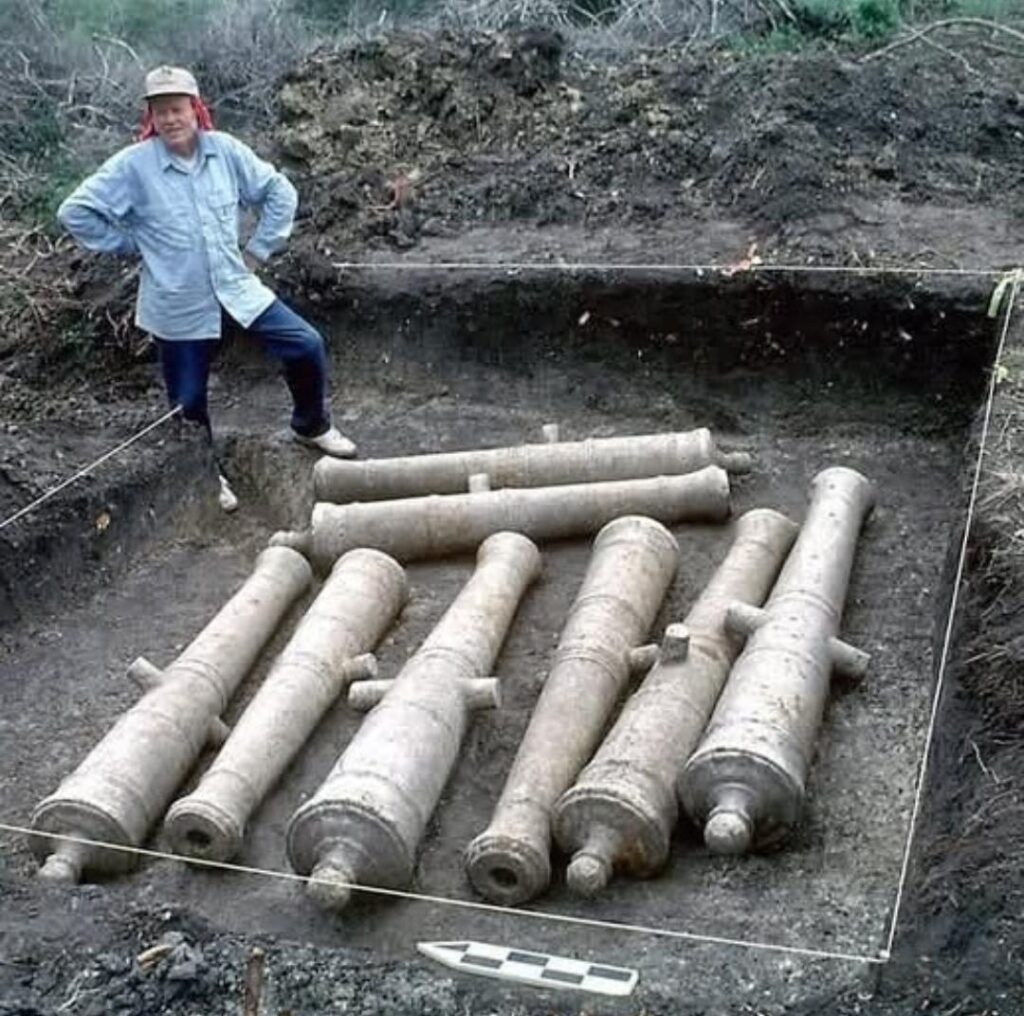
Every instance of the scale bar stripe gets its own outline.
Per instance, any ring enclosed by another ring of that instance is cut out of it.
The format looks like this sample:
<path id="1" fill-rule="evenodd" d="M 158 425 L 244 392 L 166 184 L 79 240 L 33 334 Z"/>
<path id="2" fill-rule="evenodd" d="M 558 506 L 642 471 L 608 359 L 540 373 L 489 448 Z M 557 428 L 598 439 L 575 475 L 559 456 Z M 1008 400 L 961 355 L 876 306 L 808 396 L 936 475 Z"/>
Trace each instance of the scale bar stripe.
<path id="1" fill-rule="evenodd" d="M 595 965 L 590 968 L 589 975 L 617 981 L 629 981 L 633 976 L 633 972 L 627 969 Z"/>
<path id="2" fill-rule="evenodd" d="M 459 962 L 465 965 L 470 965 L 482 967 L 490 969 L 498 969 L 503 965 L 504 961 L 499 959 L 472 954 L 467 954 L 462 956 Z"/>
<path id="3" fill-rule="evenodd" d="M 555 981 L 577 985 L 581 984 L 584 979 L 583 975 L 569 973 L 551 969 L 544 969 L 540 975 L 541 979 Z"/>

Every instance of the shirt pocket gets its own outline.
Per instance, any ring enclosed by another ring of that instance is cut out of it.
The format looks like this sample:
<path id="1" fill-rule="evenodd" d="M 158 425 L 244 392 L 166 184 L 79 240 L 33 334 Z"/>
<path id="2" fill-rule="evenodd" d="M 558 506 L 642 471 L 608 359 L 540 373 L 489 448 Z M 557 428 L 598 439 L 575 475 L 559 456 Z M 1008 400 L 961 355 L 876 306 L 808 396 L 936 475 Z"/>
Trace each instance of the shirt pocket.
<path id="1" fill-rule="evenodd" d="M 239 197 L 237 184 L 224 158 L 207 158 L 200 172 L 195 178 L 200 215 L 204 221 L 208 244 L 212 242 L 230 252 L 237 248 L 239 228 Z"/>
<path id="2" fill-rule="evenodd" d="M 207 206 L 221 213 L 234 212 L 238 209 L 238 196 L 227 186 L 217 186 L 209 191 L 206 196 Z"/>
<path id="3" fill-rule="evenodd" d="M 224 202 L 211 205 L 212 210 L 222 231 L 224 231 L 233 235 L 237 232 L 239 210 L 237 202 Z"/>
<path id="4" fill-rule="evenodd" d="M 237 196 L 229 185 L 213 187 L 204 198 L 214 223 L 219 242 L 230 249 L 236 246 L 238 242 L 239 220 L 239 208 Z"/>

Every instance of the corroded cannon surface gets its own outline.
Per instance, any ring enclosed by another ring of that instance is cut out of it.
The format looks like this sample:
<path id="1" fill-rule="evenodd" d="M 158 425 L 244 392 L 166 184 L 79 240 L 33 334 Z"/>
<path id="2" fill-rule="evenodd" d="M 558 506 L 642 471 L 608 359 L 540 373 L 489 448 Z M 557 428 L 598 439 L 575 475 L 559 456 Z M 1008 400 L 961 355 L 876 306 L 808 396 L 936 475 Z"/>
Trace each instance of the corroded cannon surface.
<path id="1" fill-rule="evenodd" d="M 162 674 L 143 660 L 132 665 L 133 676 L 152 687 L 135 706 L 128 710 L 57 791 L 38 805 L 32 819 L 34 829 L 132 847 L 140 845 L 197 759 L 206 741 L 222 739 L 223 727 L 218 718 L 289 608 L 311 583 L 310 565 L 302 556 L 284 547 L 271 547 L 261 553 L 251 576 L 198 636 Z M 43 863 L 39 876 L 50 881 L 77 882 L 83 873 L 108 874 L 130 870 L 136 857 L 130 852 L 32 836 L 31 845 Z"/>
<path id="2" fill-rule="evenodd" d="M 486 476 L 490 488 L 533 487 L 630 479 L 689 473 L 715 464 L 731 472 L 748 472 L 751 458 L 745 453 L 721 453 L 708 429 L 701 428 L 685 432 L 603 438 L 571 442 L 528 443 L 518 446 L 409 456 L 374 460 L 343 460 L 323 456 L 314 467 L 314 492 L 317 501 L 340 503 L 413 497 L 428 494 L 453 494 L 468 491 L 472 477 Z"/>
<path id="3" fill-rule="evenodd" d="M 293 547 L 309 555 L 316 567 L 326 571 L 341 554 L 356 546 L 374 547 L 405 561 L 471 550 L 495 531 L 515 531 L 541 542 L 593 533 L 613 519 L 627 514 L 642 514 L 666 523 L 685 521 L 722 522 L 729 514 L 729 484 L 727 472 L 713 465 L 696 472 L 680 476 L 539 488 L 498 490 L 455 495 L 443 495 L 342 506 L 320 502 L 314 506 L 310 531 L 276 534 L 271 542 Z"/>
<path id="4" fill-rule="evenodd" d="M 777 512 L 762 509 L 746 512 L 736 523 L 736 535 L 728 554 L 683 622 L 667 627 L 657 662 L 622 711 L 597 753 L 556 806 L 554 826 L 558 846 L 573 856 L 566 875 L 570 891 L 590 897 L 604 887 L 615 869 L 643 878 L 656 873 L 668 859 L 671 833 L 678 816 L 675 788 L 676 776 L 699 740 L 743 641 L 726 628 L 727 609 L 735 600 L 758 606 L 764 601 L 795 538 L 798 526 Z"/>
<path id="5" fill-rule="evenodd" d="M 590 756 L 629 678 L 631 657 L 651 626 L 678 566 L 678 545 L 670 532 L 653 519 L 627 516 L 606 525 L 597 536 L 588 569 L 561 636 L 550 671 L 488 828 L 469 845 L 466 854 L 467 871 L 476 890 L 487 899 L 506 904 L 520 903 L 544 891 L 550 879 L 551 810 Z"/>
<path id="6" fill-rule="evenodd" d="M 540 571 L 540 555 L 533 543 L 517 533 L 498 533 L 480 546 L 475 572 L 432 633 L 393 681 L 358 682 L 350 689 L 350 703 L 372 710 L 320 788 L 292 817 L 287 833 L 289 859 L 297 873 L 314 876 L 308 887 L 311 897 L 326 908 L 340 909 L 348 902 L 351 885 L 359 883 L 394 888 L 406 885 L 412 877 L 418 845 L 457 756 L 471 710 L 498 705 L 498 682 L 488 676 L 523 595 Z"/>
<path id="7" fill-rule="evenodd" d="M 800 534 L 763 610 L 737 601 L 727 613 L 732 629 L 749 637 L 717 704 L 703 740 L 681 773 L 677 788 L 686 811 L 704 830 L 705 842 L 714 853 L 738 853 L 776 843 L 787 835 L 802 809 L 805 783 L 833 672 L 860 678 L 867 670 L 868 656 L 836 638 L 861 525 L 874 504 L 874 486 L 853 469 L 838 467 L 821 471 L 811 484 L 812 500 Z"/>
<path id="8" fill-rule="evenodd" d="M 402 566 L 380 551 L 357 549 L 341 557 L 290 640 L 196 789 L 171 807 L 165 825 L 174 851 L 185 855 L 222 861 L 233 857 L 240 847 L 248 818 L 308 739 L 324 714 L 353 681 L 376 676 L 375 660 L 369 653 L 391 625 L 407 599 L 407 584 Z"/>

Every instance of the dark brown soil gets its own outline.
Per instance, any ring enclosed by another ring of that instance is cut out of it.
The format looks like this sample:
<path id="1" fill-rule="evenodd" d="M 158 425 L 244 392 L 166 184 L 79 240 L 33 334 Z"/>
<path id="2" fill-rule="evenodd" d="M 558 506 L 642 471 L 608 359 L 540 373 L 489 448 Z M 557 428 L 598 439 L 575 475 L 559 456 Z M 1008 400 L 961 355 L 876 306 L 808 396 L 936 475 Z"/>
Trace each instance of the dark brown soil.
<path id="1" fill-rule="evenodd" d="M 310 226 L 296 252 L 346 260 L 352 250 L 376 243 L 406 248 L 421 240 L 499 223 L 670 231 L 693 220 L 738 219 L 770 251 L 818 254 L 801 240 L 801 226 L 822 215 L 838 216 L 837 225 L 883 218 L 877 206 L 894 200 L 904 205 L 1003 205 L 1003 195 L 1021 187 L 1024 108 L 1020 59 L 994 60 L 978 78 L 924 46 L 866 63 L 828 50 L 796 56 L 697 50 L 648 53 L 639 57 L 597 60 L 561 52 L 561 40 L 549 33 L 526 32 L 495 37 L 407 36 L 316 54 L 282 88 L 278 149 L 302 183 Z M 935 251 L 843 251 L 841 261 L 917 256 Z"/>

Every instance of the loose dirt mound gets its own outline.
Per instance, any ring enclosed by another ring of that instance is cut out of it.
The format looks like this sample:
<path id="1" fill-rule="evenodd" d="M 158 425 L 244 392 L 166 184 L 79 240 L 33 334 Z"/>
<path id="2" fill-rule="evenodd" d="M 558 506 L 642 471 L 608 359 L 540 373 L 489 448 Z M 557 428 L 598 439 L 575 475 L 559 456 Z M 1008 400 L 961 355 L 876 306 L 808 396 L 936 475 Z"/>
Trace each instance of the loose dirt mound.
<path id="1" fill-rule="evenodd" d="M 458 237 L 477 227 L 554 226 L 627 231 L 649 250 L 692 236 L 695 224 L 729 219 L 748 237 L 762 237 L 766 257 L 836 262 L 925 260 L 945 267 L 958 245 L 933 238 L 968 226 L 951 224 L 949 208 L 978 208 L 971 236 L 1000 224 L 1024 185 L 1024 99 L 1020 55 L 972 47 L 970 72 L 951 55 L 918 43 L 864 63 L 836 51 L 775 54 L 698 48 L 596 58 L 570 52 L 556 32 L 537 29 L 495 34 L 406 34 L 316 52 L 281 85 L 279 129 L 272 138 L 247 138 L 257 149 L 282 161 L 301 189 L 300 220 L 289 251 L 271 270 L 284 295 L 316 302 L 337 282 L 331 260 L 357 259 L 367 247 L 409 248 L 430 237 Z M 130 323 L 135 265 L 74 252 L 68 240 L 56 244 L 37 233 L 0 236 L 0 367 L 11 382 L 50 376 L 55 369 L 94 365 L 97 339 L 122 363 L 140 352 L 139 337 Z M 919 204 L 932 222 L 922 237 L 905 228 L 903 208 Z M 0 408 L 20 416 L 21 408 L 9 405 L 0 384 Z M 982 242 L 982 262 L 995 260 Z"/>
<path id="2" fill-rule="evenodd" d="M 600 62 L 564 53 L 559 36 L 540 30 L 500 35 L 408 35 L 315 53 L 282 87 L 279 153 L 301 180 L 313 228 L 305 237 L 326 253 L 378 241 L 409 247 L 421 236 L 454 233 L 476 224 L 524 220 L 535 224 L 664 225 L 686 215 L 738 216 L 770 228 L 847 205 L 852 197 L 989 203 L 1021 183 L 1020 154 L 1024 129 L 1024 93 L 1018 90 L 1021 60 L 980 53 L 987 72 L 971 74 L 949 57 L 928 48 L 860 63 L 831 51 L 801 56 L 671 51 Z"/>

